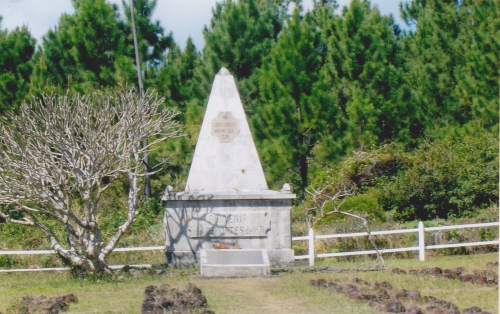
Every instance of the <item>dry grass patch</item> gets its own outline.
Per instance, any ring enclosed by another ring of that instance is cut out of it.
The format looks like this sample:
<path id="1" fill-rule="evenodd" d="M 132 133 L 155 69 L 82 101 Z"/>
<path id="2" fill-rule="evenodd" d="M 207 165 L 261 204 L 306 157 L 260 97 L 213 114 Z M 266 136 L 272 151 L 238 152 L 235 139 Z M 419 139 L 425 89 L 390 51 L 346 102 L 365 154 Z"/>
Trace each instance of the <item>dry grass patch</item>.
<path id="1" fill-rule="evenodd" d="M 197 272 L 192 270 L 169 270 L 164 278 L 146 275 L 139 278 L 127 277 L 119 281 L 101 281 L 79 280 L 69 278 L 65 272 L 44 273 L 0 274 L 0 312 L 4 312 L 11 305 L 23 296 L 30 295 L 44 295 L 48 297 L 71 293 L 78 297 L 79 302 L 71 305 L 69 313 L 139 313 L 144 296 L 145 286 L 167 284 L 172 287 L 183 289 L 189 281 L 200 288 L 207 299 L 209 307 L 217 313 L 358 313 L 379 313 L 369 307 L 364 303 L 348 299 L 344 295 L 331 292 L 311 286 L 309 280 L 323 278 L 329 280 L 351 280 L 357 277 L 370 282 L 387 280 L 396 289 L 417 289 L 424 295 L 431 295 L 454 303 L 462 310 L 476 305 L 487 311 L 497 313 L 498 291 L 495 286 L 482 286 L 429 276 L 421 276 L 392 274 L 388 271 L 331 273 L 308 273 L 294 274 L 288 273 L 272 278 L 220 279 L 204 280 L 196 278 Z M 475 269 L 485 269 L 486 263 L 498 261 L 498 253 L 473 256 L 455 256 L 431 258 L 424 262 L 416 260 L 385 260 L 390 268 L 413 269 L 429 267 L 453 268 L 462 266 L 468 271 Z M 320 264 L 346 268 L 360 266 L 360 263 L 329 261 L 321 261 Z"/>
<path id="2" fill-rule="evenodd" d="M 367 306 L 347 299 L 342 296 L 319 290 L 309 284 L 309 276 L 298 274 L 287 274 L 274 278 L 237 279 L 217 280 L 205 280 L 194 282 L 206 296 L 212 309 L 217 313 L 347 313 L 376 313 Z"/>

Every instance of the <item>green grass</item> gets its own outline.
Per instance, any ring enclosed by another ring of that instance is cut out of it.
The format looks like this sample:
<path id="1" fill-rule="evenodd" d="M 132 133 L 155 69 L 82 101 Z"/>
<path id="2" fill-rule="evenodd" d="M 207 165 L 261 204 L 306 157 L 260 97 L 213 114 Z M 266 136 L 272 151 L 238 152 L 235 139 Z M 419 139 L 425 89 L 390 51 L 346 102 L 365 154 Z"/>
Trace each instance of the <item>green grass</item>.
<path id="1" fill-rule="evenodd" d="M 496 287 L 474 285 L 453 280 L 440 279 L 427 276 L 399 275 L 392 274 L 388 271 L 362 272 L 283 274 L 274 278 L 220 279 L 203 280 L 196 277 L 196 269 L 188 270 L 170 270 L 165 277 L 145 276 L 141 278 L 126 277 L 118 281 L 97 281 L 70 279 L 65 272 L 0 274 L 0 312 L 5 312 L 7 308 L 23 296 L 30 295 L 42 295 L 51 296 L 72 293 L 79 297 L 79 303 L 71 304 L 69 313 L 139 313 L 146 286 L 167 283 L 173 287 L 184 288 L 189 281 L 199 287 L 207 298 L 210 309 L 218 313 L 377 313 L 364 303 L 348 299 L 342 295 L 333 293 L 310 286 L 309 280 L 318 278 L 348 280 L 356 277 L 369 281 L 378 281 L 387 280 L 397 289 L 419 289 L 423 295 L 431 295 L 454 303 L 462 310 L 469 307 L 478 306 L 487 311 L 494 313 L 498 312 L 498 291 Z M 428 267 L 452 268 L 462 266 L 468 271 L 475 269 L 485 269 L 486 263 L 498 261 L 498 253 L 463 256 L 452 256 L 429 258 L 424 262 L 420 262 L 416 259 L 390 259 L 385 261 L 388 266 L 409 269 Z M 365 262 L 339 262 L 334 259 L 318 261 L 317 266 L 331 266 L 345 268 L 355 267 L 374 261 L 367 258 Z"/>

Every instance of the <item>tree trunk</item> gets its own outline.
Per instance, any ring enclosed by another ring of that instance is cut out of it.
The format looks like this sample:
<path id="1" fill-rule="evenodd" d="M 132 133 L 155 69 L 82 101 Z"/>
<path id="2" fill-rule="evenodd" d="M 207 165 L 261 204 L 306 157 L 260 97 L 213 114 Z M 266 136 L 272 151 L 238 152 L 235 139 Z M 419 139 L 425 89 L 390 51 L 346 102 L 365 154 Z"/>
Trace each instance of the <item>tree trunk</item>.
<path id="1" fill-rule="evenodd" d="M 303 193 L 307 187 L 308 183 L 308 177 L 307 179 L 308 169 L 307 158 L 307 154 L 303 154 L 299 153 L 299 169 L 301 181 L 301 189 Z M 305 145 L 304 140 L 305 136 L 301 133 L 299 136 L 299 141 L 301 145 Z"/>

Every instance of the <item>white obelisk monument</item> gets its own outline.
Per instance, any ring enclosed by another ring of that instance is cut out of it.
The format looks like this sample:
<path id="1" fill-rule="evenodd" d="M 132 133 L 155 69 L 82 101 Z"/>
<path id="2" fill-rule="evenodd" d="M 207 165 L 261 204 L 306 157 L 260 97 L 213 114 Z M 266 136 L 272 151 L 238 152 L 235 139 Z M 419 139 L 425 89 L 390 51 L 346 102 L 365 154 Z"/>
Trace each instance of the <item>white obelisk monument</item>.
<path id="1" fill-rule="evenodd" d="M 268 189 L 262 168 L 239 95 L 232 75 L 223 67 L 215 78 L 197 143 L 186 186 L 186 191 L 256 191 Z"/>
<path id="2" fill-rule="evenodd" d="M 166 256 L 168 263 L 182 265 L 199 263 L 199 250 L 221 247 L 248 249 L 266 249 L 272 262 L 293 262 L 294 255 L 291 246 L 291 224 L 290 215 L 291 203 L 295 196 L 286 183 L 280 192 L 269 190 L 266 181 L 234 79 L 227 69 L 222 68 L 215 77 L 196 147 L 185 190 L 181 192 L 175 192 L 168 188 L 162 200 L 165 211 Z"/>

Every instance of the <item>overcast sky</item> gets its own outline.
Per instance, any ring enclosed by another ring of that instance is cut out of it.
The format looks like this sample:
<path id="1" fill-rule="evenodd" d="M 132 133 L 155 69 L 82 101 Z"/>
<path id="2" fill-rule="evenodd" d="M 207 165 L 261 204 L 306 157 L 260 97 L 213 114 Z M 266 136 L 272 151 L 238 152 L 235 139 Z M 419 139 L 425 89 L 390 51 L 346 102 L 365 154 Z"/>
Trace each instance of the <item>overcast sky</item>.
<path id="1" fill-rule="evenodd" d="M 203 27 L 209 23 L 212 13 L 212 9 L 218 0 L 158 0 L 157 8 L 154 13 L 154 19 L 159 20 L 161 24 L 167 32 L 172 31 L 176 42 L 183 48 L 189 35 L 199 50 L 203 47 L 204 43 L 202 32 Z M 1 28 L 11 30 L 18 26 L 27 25 L 39 45 L 43 35 L 51 28 L 53 29 L 57 24 L 61 13 L 72 13 L 74 10 L 71 4 L 71 0 L 0 0 L 0 14 L 3 18 L 1 24 Z M 382 14 L 393 14 L 397 22 L 402 26 L 402 22 L 399 16 L 399 7 L 398 5 L 401 0 L 371 0 L 372 4 L 376 4 L 379 8 Z M 304 5 L 306 9 L 312 7 L 312 0 L 304 0 Z M 338 3 L 342 6 L 348 5 L 351 0 L 338 0 Z M 121 7 L 121 0 L 112 0 L 109 2 L 118 3 Z"/>

